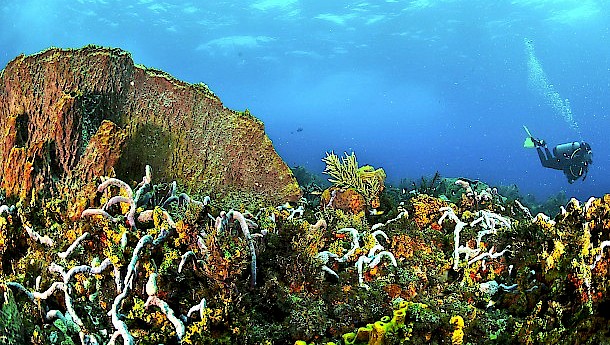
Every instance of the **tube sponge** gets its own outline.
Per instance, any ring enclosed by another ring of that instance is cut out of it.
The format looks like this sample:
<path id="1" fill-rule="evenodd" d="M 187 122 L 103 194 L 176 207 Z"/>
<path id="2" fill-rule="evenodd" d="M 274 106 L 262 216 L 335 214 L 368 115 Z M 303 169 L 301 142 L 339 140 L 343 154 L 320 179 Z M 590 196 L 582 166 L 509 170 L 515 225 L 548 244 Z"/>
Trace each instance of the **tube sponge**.
<path id="1" fill-rule="evenodd" d="M 345 345 L 351 345 L 355 344 L 356 340 L 356 333 L 351 332 L 349 333 L 343 334 L 343 336 L 342 337 Z"/>
<path id="2" fill-rule="evenodd" d="M 368 341 L 370 338 L 371 334 L 373 330 L 373 324 L 367 324 L 367 326 L 365 327 L 360 327 L 357 332 L 357 340 L 360 341 Z"/>
<path id="3" fill-rule="evenodd" d="M 402 309 L 394 310 L 393 315 L 392 321 L 391 322 L 394 326 L 395 328 L 399 328 L 403 326 L 404 326 L 405 322 L 406 314 L 406 308 Z"/>
<path id="4" fill-rule="evenodd" d="M 369 340 L 369 345 L 383 345 L 384 343 L 385 335 L 388 328 L 389 324 L 382 321 L 378 321 L 373 324 L 373 331 Z"/>

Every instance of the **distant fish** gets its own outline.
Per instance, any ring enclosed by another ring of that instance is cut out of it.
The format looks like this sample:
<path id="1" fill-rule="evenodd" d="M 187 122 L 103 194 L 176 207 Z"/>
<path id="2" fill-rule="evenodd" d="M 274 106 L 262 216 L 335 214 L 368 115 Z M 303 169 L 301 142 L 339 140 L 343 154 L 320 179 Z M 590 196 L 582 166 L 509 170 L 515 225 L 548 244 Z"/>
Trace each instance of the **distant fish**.
<path id="1" fill-rule="evenodd" d="M 303 130 L 303 128 L 302 127 L 298 127 L 296 131 L 298 134 L 298 132 L 302 132 Z M 293 134 L 296 132 L 292 131 L 291 130 L 291 134 Z"/>

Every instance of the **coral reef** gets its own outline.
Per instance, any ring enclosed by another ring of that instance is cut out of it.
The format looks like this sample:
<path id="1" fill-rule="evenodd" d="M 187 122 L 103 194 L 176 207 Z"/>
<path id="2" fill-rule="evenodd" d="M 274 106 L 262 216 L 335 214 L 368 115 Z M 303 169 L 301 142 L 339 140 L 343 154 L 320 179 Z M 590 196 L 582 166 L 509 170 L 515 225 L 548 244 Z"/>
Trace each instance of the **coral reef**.
<path id="1" fill-rule="evenodd" d="M 34 57 L 17 57 L 0 79 L 12 92 L 0 94 L 0 116 L 6 116 L 3 152 L 2 189 L 0 195 L 0 342 L 6 344 L 347 344 L 608 344 L 610 243 L 610 195 L 584 201 L 566 200 L 552 212 L 544 214 L 510 189 L 497 189 L 477 180 L 434 177 L 412 193 L 384 187 L 384 173 L 369 167 L 359 169 L 354 155 L 326 158 L 334 185 L 324 193 L 310 193 L 309 199 L 277 200 L 278 196 L 296 196 L 289 181 L 278 182 L 285 166 L 262 160 L 256 170 L 249 170 L 244 146 L 224 153 L 226 168 L 219 176 L 226 180 L 205 179 L 194 165 L 175 165 L 186 158 L 174 156 L 174 144 L 187 152 L 209 149 L 189 147 L 193 137 L 186 131 L 183 139 L 159 132 L 162 120 L 152 113 L 154 120 L 135 129 L 124 122 L 130 115 L 116 112 L 113 119 L 99 118 L 98 109 L 115 109 L 143 115 L 130 100 L 133 80 L 166 108 L 185 106 L 173 96 L 184 94 L 194 106 L 230 121 L 256 121 L 248 114 L 230 113 L 205 87 L 183 84 L 158 71 L 132 66 L 126 53 L 90 47 L 76 51 L 49 50 Z M 59 81 L 52 70 L 66 71 L 86 55 L 120 77 L 66 92 L 34 96 L 17 89 L 15 78 Z M 51 110 L 6 95 L 25 93 L 53 108 L 52 123 L 61 120 L 80 124 L 64 129 L 61 143 L 41 132 L 36 117 Z M 212 118 L 195 116 L 194 122 L 206 120 L 210 136 L 204 145 L 231 150 L 211 127 L 218 125 Z M 156 140 L 141 157 L 151 158 L 152 166 L 135 156 L 133 140 Z M 95 89 L 113 91 L 128 103 L 114 103 L 115 97 L 88 92 Z M 255 192 L 275 191 L 263 199 L 242 188 L 256 180 Z M 197 194 L 214 188 L 223 199 Z M 254 176 L 266 170 L 273 171 L 263 181 Z M 158 149 L 158 143 L 168 144 L 172 152 Z M 159 97 L 160 86 L 173 91 Z M 243 168 L 247 176 L 230 175 Z M 248 136 L 245 132 L 231 131 L 231 135 Z"/>

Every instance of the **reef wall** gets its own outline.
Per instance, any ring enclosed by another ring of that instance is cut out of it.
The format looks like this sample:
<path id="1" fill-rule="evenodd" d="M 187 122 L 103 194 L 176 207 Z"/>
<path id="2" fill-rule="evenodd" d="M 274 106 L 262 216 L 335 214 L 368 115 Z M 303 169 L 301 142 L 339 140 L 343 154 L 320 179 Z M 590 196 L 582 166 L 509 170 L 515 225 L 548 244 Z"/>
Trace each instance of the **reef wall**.
<path id="1" fill-rule="evenodd" d="M 248 113 L 229 110 L 204 84 L 190 84 L 176 79 L 165 72 L 135 65 L 129 53 L 123 50 L 88 46 L 81 49 L 69 50 L 54 48 L 29 56 L 18 56 L 7 65 L 0 75 L 0 185 L 8 195 L 26 198 L 58 181 L 70 181 L 69 189 L 83 189 L 84 185 L 95 186 L 96 176 L 113 174 L 127 181 L 139 181 L 147 164 L 151 165 L 157 181 L 176 181 L 190 193 L 208 194 L 220 200 L 237 197 L 275 202 L 299 199 L 300 190 L 290 170 L 278 155 L 264 131 L 263 123 Z"/>

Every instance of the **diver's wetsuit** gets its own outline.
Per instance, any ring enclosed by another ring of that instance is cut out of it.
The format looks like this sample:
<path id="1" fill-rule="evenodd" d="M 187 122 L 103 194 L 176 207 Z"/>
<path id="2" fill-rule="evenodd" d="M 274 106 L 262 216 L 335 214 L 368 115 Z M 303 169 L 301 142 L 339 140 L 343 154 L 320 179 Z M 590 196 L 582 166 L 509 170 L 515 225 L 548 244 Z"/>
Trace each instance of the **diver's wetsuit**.
<path id="1" fill-rule="evenodd" d="M 562 170 L 567 178 L 569 183 L 572 183 L 580 177 L 584 180 L 588 171 L 588 165 L 592 163 L 590 156 L 590 147 L 587 143 L 573 142 L 570 143 L 559 145 L 553 148 L 553 154 L 546 146 L 536 145 L 536 148 L 541 162 L 544 168 L 545 167 L 558 170 Z M 585 154 L 589 154 L 589 156 L 585 156 Z"/>
<path id="2" fill-rule="evenodd" d="M 564 169 L 563 168 L 563 163 L 562 165 L 560 159 L 555 158 L 548 148 L 544 146 L 544 153 L 541 147 L 537 147 L 537 151 L 541 162 L 544 168 L 545 167 L 560 170 Z"/>

